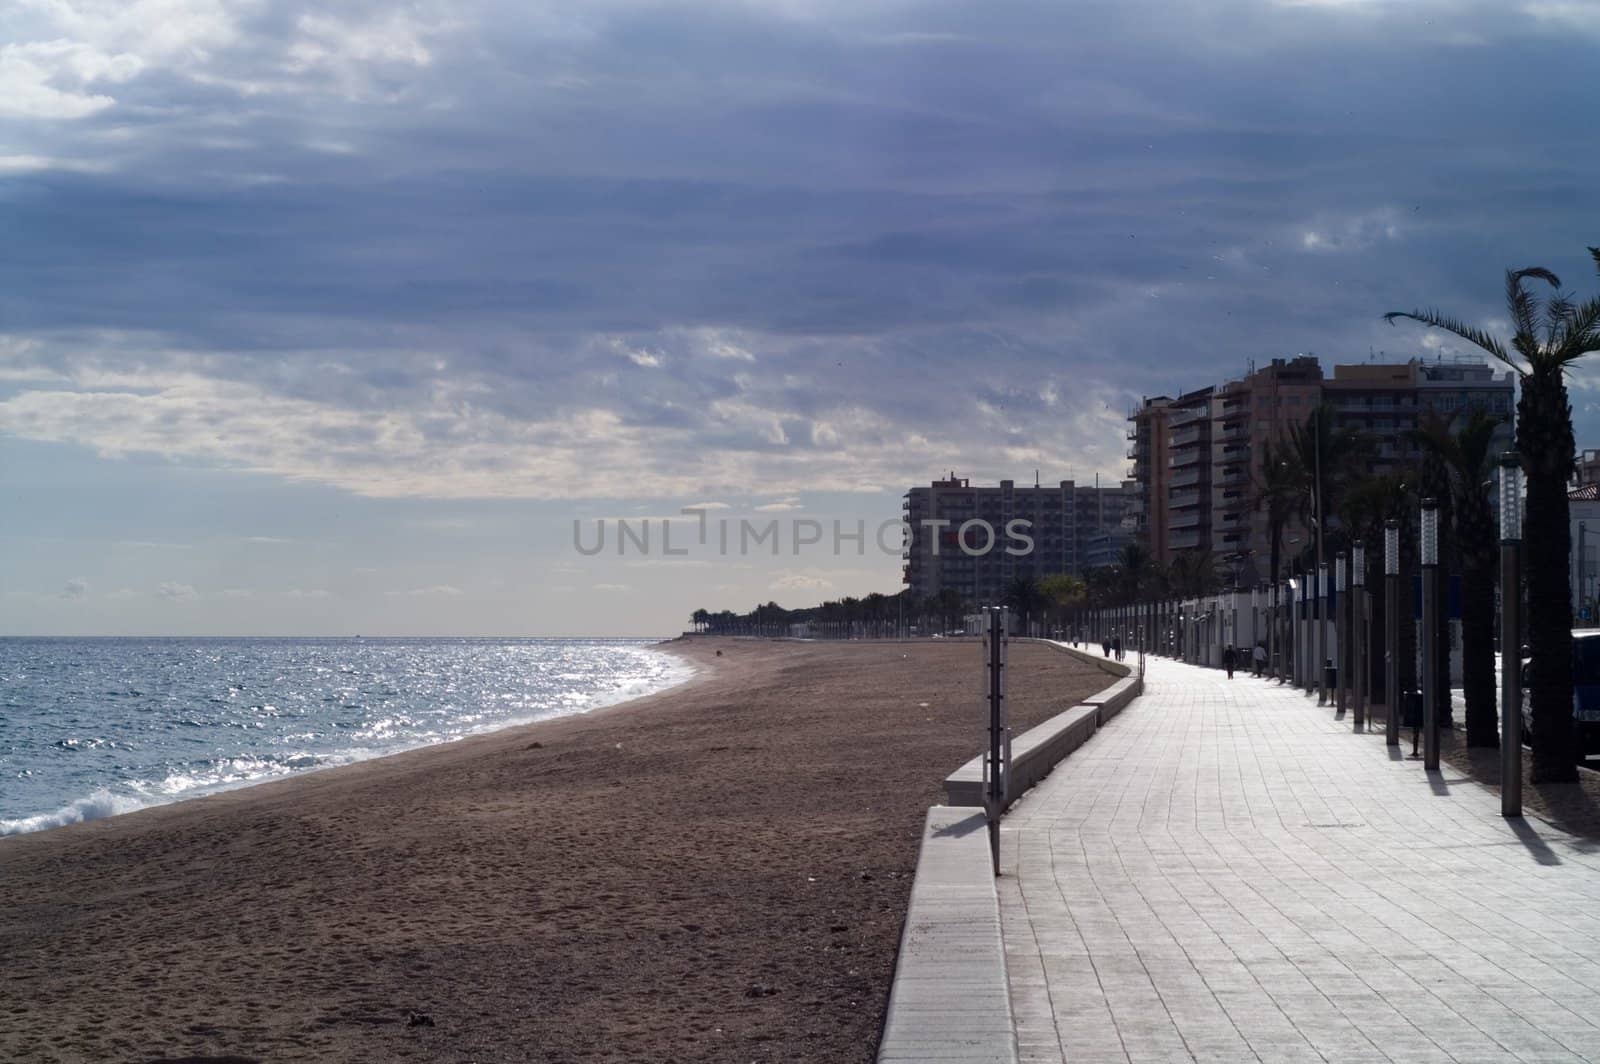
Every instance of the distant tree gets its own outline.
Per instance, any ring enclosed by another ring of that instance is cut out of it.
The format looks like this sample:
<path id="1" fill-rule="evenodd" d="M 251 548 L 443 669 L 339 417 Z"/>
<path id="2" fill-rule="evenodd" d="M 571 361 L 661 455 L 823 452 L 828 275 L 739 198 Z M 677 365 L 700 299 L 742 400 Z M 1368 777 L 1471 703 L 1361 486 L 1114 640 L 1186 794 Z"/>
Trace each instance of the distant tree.
<path id="1" fill-rule="evenodd" d="M 1019 615 L 1023 622 L 1022 631 L 1026 634 L 1031 634 L 1031 622 L 1048 602 L 1039 581 L 1030 575 L 1022 575 L 1013 579 L 1006 589 L 1004 596 L 1004 603 Z"/>
<path id="2" fill-rule="evenodd" d="M 943 587 L 935 597 L 936 610 L 940 617 L 942 628 L 946 633 L 959 630 L 963 627 L 963 617 L 966 611 L 966 603 L 961 594 L 953 588 Z"/>
<path id="3" fill-rule="evenodd" d="M 1046 611 L 1055 610 L 1055 625 L 1066 624 L 1065 617 L 1066 612 L 1077 607 L 1085 601 L 1086 589 L 1083 581 L 1072 575 L 1064 573 L 1057 573 L 1042 578 L 1039 582 L 1039 587 L 1046 604 Z"/>

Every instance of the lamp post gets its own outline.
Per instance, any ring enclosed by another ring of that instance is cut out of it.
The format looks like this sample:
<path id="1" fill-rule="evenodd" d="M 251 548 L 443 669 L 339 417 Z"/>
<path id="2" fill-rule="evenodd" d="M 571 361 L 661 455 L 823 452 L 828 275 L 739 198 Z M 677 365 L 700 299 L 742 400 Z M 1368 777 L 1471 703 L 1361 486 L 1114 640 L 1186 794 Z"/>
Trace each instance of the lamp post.
<path id="1" fill-rule="evenodd" d="M 1420 559 L 1422 567 L 1422 682 L 1424 742 L 1424 769 L 1435 772 L 1439 767 L 1439 729 L 1435 700 L 1439 691 L 1439 678 L 1436 657 L 1439 619 L 1435 600 L 1438 576 L 1438 516 L 1437 501 L 1431 497 L 1422 499 L 1420 517 Z"/>
<path id="2" fill-rule="evenodd" d="M 1347 554 L 1340 550 L 1335 557 L 1334 609 L 1335 625 L 1335 653 L 1338 664 L 1335 675 L 1335 690 L 1336 716 L 1342 718 L 1346 711 L 1346 692 L 1348 684 L 1348 645 L 1349 635 L 1347 582 Z"/>
<path id="3" fill-rule="evenodd" d="M 1521 696 L 1520 671 L 1520 600 L 1521 490 L 1522 472 L 1519 455 L 1507 451 L 1500 460 L 1501 569 L 1501 696 L 1502 816 L 1510 818 L 1522 816 Z"/>
<path id="4" fill-rule="evenodd" d="M 1314 664 L 1319 706 L 1327 703 L 1329 696 L 1326 665 L 1327 661 L 1327 635 L 1325 622 L 1327 614 L 1330 587 L 1328 563 L 1318 560 L 1316 576 L 1315 606 L 1316 620 L 1315 660 Z"/>
<path id="5" fill-rule="evenodd" d="M 1286 625 L 1284 654 L 1283 654 L 1285 673 L 1290 685 L 1298 688 L 1300 677 L 1298 666 L 1299 639 L 1296 628 L 1297 588 L 1296 580 L 1292 577 L 1284 582 L 1285 614 Z"/>
<path id="6" fill-rule="evenodd" d="M 1368 680 L 1366 664 L 1367 644 L 1366 636 L 1365 543 L 1359 540 L 1353 543 L 1351 613 L 1351 688 L 1353 703 L 1353 731 L 1362 732 L 1366 725 L 1366 691 Z"/>
<path id="7" fill-rule="evenodd" d="M 1385 672 L 1386 716 L 1385 737 L 1386 745 L 1397 747 L 1399 743 L 1399 711 L 1400 693 L 1398 689 L 1399 603 L 1399 522 L 1391 519 L 1385 522 L 1384 535 L 1385 611 Z"/>

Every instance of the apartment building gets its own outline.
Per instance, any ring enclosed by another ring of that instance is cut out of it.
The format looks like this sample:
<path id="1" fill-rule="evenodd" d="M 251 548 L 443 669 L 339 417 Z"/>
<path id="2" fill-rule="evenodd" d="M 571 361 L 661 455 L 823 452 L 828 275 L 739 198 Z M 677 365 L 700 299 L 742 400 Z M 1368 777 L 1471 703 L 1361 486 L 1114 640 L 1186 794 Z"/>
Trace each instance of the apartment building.
<path id="1" fill-rule="evenodd" d="M 1374 438 L 1377 452 L 1376 471 L 1383 472 L 1411 468 L 1421 457 L 1412 433 L 1430 412 L 1450 421 L 1472 410 L 1482 410 L 1503 419 L 1491 443 L 1491 454 L 1512 448 L 1515 395 L 1514 374 L 1508 368 L 1502 375 L 1481 361 L 1441 360 L 1430 361 L 1412 360 L 1406 363 L 1335 365 L 1333 376 L 1323 382 L 1323 398 L 1334 409 L 1336 425 L 1364 432 Z"/>
<path id="2" fill-rule="evenodd" d="M 1134 522 L 1138 535 L 1156 559 L 1167 564 L 1180 550 L 1209 550 L 1238 568 L 1242 581 L 1257 552 L 1266 557 L 1267 524 L 1255 497 L 1268 442 L 1282 437 L 1291 425 L 1303 423 L 1319 400 L 1322 375 L 1315 357 L 1302 356 L 1292 359 L 1278 359 L 1237 379 L 1179 395 L 1147 399 L 1130 415 L 1131 475 L 1135 485 Z"/>
<path id="3" fill-rule="evenodd" d="M 1294 426 L 1304 425 L 1319 404 L 1330 404 L 1338 424 L 1375 436 L 1380 470 L 1403 468 L 1419 459 L 1412 435 L 1421 414 L 1433 410 L 1448 419 L 1475 407 L 1506 418 L 1493 445 L 1496 450 L 1511 446 L 1514 381 L 1510 370 L 1501 375 L 1479 361 L 1411 360 L 1402 364 L 1338 364 L 1327 378 L 1315 356 L 1304 355 L 1271 362 L 1234 380 L 1171 397 L 1147 398 L 1129 417 L 1136 532 L 1157 560 L 1168 563 L 1179 550 L 1205 549 L 1227 563 L 1240 587 L 1265 580 L 1270 562 L 1269 526 L 1258 496 L 1269 444 L 1283 439 Z M 1294 551 L 1305 532 L 1293 522 L 1285 534 L 1285 551 Z"/>
<path id="4" fill-rule="evenodd" d="M 918 596 L 932 596 L 949 586 L 971 604 L 998 604 L 1010 583 L 1019 576 L 1041 577 L 1058 573 L 1082 574 L 1089 568 L 1109 563 L 1133 536 L 1128 507 L 1135 496 L 1131 481 L 1104 488 L 1065 480 L 1049 486 L 1019 486 L 1007 479 L 994 486 L 976 486 L 952 473 L 949 477 L 906 492 L 901 509 L 910 529 L 910 539 L 903 552 L 903 582 Z M 1007 546 L 1021 550 L 1021 540 L 1008 537 L 1006 529 L 1015 521 L 1026 521 L 1025 535 L 1033 541 L 1025 554 L 1007 553 Z M 971 520 L 985 527 L 973 526 L 962 540 L 961 528 Z M 991 543 L 984 528 L 994 530 Z"/>

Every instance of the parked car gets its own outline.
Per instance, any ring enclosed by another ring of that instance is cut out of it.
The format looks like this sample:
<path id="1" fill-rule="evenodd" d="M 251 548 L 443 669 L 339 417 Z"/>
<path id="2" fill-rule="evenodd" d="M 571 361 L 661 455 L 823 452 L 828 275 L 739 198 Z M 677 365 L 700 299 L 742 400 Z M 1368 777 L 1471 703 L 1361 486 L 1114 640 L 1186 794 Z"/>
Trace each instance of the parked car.
<path id="1" fill-rule="evenodd" d="M 1573 709 L 1574 726 L 1581 750 L 1585 755 L 1600 753 L 1600 629 L 1585 629 L 1572 632 Z M 1533 667 L 1532 659 L 1524 657 L 1522 668 L 1522 736 L 1525 743 L 1531 742 L 1532 730 L 1531 708 L 1529 694 L 1530 674 Z"/>

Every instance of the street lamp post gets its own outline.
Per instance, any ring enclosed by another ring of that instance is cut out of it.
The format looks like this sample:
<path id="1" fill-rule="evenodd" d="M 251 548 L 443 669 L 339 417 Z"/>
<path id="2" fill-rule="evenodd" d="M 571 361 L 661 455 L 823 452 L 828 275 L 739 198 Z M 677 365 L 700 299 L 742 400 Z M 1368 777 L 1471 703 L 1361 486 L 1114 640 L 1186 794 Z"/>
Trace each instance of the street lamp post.
<path id="1" fill-rule="evenodd" d="M 1351 612 L 1351 687 L 1353 702 L 1353 731 L 1364 731 L 1366 724 L 1366 690 L 1368 686 L 1367 666 L 1365 569 L 1366 563 L 1364 542 L 1358 540 L 1353 544 Z"/>
<path id="2" fill-rule="evenodd" d="M 1436 599 L 1438 572 L 1438 514 L 1437 501 L 1430 497 L 1422 500 L 1419 526 L 1422 573 L 1422 678 L 1424 745 L 1424 769 L 1435 772 L 1439 767 L 1439 739 L 1438 716 L 1435 701 L 1439 693 L 1440 678 L 1438 674 L 1436 655 L 1439 620 Z"/>
<path id="3" fill-rule="evenodd" d="M 1347 568 L 1347 557 L 1345 551 L 1339 551 L 1335 558 L 1335 652 L 1338 664 L 1335 675 L 1336 716 L 1342 718 L 1346 711 L 1346 692 L 1348 685 L 1348 649 L 1349 631 L 1348 616 L 1349 610 L 1346 578 Z"/>
<path id="4" fill-rule="evenodd" d="M 1385 522 L 1384 535 L 1385 610 L 1385 680 L 1386 710 L 1385 740 L 1387 746 L 1399 747 L 1400 698 L 1398 649 L 1399 643 L 1399 522 L 1391 519 Z"/>
<path id="5" fill-rule="evenodd" d="M 1327 612 L 1330 584 L 1327 563 L 1319 560 L 1317 565 L 1315 598 L 1316 630 L 1314 667 L 1319 706 L 1326 704 L 1329 696 L 1326 667 L 1327 659 L 1326 648 L 1327 637 L 1325 620 Z"/>
<path id="6" fill-rule="evenodd" d="M 1520 570 L 1522 469 L 1516 452 L 1505 452 L 1500 461 L 1501 564 L 1501 696 L 1502 816 L 1510 818 L 1522 816 L 1522 791 L 1520 650 L 1521 644 L 1520 621 L 1521 589 Z"/>

